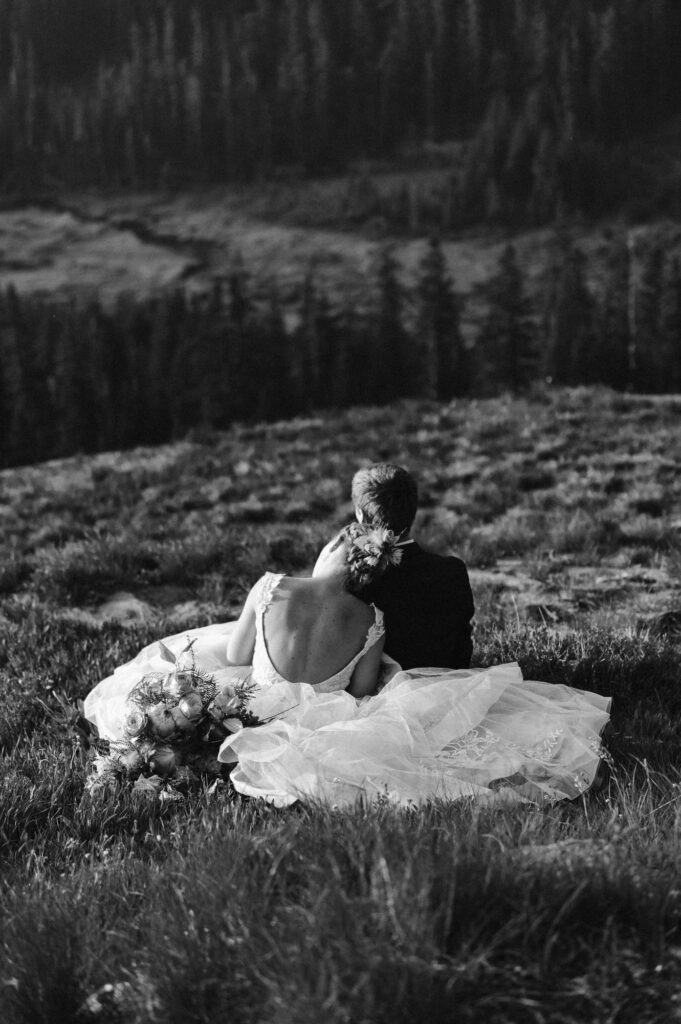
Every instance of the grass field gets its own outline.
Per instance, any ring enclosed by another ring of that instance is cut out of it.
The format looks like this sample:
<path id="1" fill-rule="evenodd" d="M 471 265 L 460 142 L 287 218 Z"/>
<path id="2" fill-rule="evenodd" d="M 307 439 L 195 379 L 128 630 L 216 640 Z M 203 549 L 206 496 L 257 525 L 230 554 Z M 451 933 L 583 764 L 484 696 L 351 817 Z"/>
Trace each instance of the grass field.
<path id="1" fill-rule="evenodd" d="M 681 650 L 670 613 L 681 610 L 681 400 L 581 390 L 477 402 L 407 403 L 194 437 L 174 446 L 72 459 L 0 473 L 0 1020 L 8 1022 L 310 1022 L 527 1022 L 681 1022 Z M 517 659 L 526 676 L 588 688 L 613 697 L 612 725 L 604 738 L 612 762 L 594 790 L 578 801 L 550 808 L 482 808 L 468 801 L 406 811 L 382 803 L 345 812 L 309 806 L 278 811 L 208 788 L 179 802 L 84 790 L 85 755 L 55 696 L 74 701 L 151 639 L 182 628 L 234 617 L 252 581 L 267 568 L 304 575 L 328 534 L 350 518 L 349 479 L 363 461 L 398 460 L 416 471 L 421 485 L 420 535 L 426 544 L 467 558 L 477 601 L 475 665 Z"/>

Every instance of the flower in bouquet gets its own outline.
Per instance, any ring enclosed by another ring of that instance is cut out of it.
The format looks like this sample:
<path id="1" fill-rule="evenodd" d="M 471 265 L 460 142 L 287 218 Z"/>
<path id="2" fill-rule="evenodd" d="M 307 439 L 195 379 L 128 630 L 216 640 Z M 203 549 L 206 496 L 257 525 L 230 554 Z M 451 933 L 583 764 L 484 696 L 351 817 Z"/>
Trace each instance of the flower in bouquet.
<path id="1" fill-rule="evenodd" d="M 125 771 L 127 775 L 136 776 L 141 772 L 144 762 L 144 753 L 132 746 L 128 750 L 122 753 L 118 757 L 118 762 Z"/>
<path id="2" fill-rule="evenodd" d="M 177 657 L 160 641 L 161 656 L 173 666 L 167 673 L 148 672 L 132 688 L 127 699 L 123 722 L 123 741 L 110 743 L 108 755 L 98 755 L 93 764 L 93 774 L 88 785 L 91 790 L 101 789 L 120 781 L 133 781 L 135 792 L 151 794 L 186 787 L 207 775 L 214 777 L 227 770 L 217 761 L 218 746 L 228 734 L 248 725 L 258 725 L 258 719 L 247 709 L 255 689 L 247 675 L 219 685 L 211 674 L 201 669 L 194 657 L 192 640 Z"/>
<path id="3" fill-rule="evenodd" d="M 179 702 L 178 708 L 187 719 L 194 720 L 200 717 L 204 710 L 204 704 L 202 696 L 199 690 L 192 689 L 186 692 Z"/>
<path id="4" fill-rule="evenodd" d="M 87 783 L 89 790 L 102 789 L 116 782 L 123 775 L 125 770 L 117 757 L 105 754 L 97 753 L 91 763 L 91 773 L 88 779 Z"/>
<path id="5" fill-rule="evenodd" d="M 163 684 L 163 698 L 172 700 L 181 698 L 185 693 L 191 689 L 191 680 L 187 678 L 185 671 L 181 674 L 172 672 L 166 675 Z"/>
<path id="6" fill-rule="evenodd" d="M 128 738 L 133 739 L 142 735 L 145 730 L 147 722 L 147 716 L 143 710 L 139 706 L 134 706 L 128 709 L 124 719 L 123 728 L 125 733 Z"/>
<path id="7" fill-rule="evenodd" d="M 171 777 L 176 771 L 179 766 L 179 752 L 171 746 L 166 746 L 160 745 L 155 748 L 149 759 L 149 766 L 153 773 L 163 778 Z"/>
<path id="8" fill-rule="evenodd" d="M 196 728 L 196 722 L 186 716 L 180 707 L 178 706 L 171 710 L 171 716 L 175 730 L 188 735 L 193 734 Z"/>
<path id="9" fill-rule="evenodd" d="M 160 701 L 149 708 L 146 716 L 149 733 L 153 738 L 162 740 L 170 738 L 176 732 L 176 726 L 172 712 L 173 708 L 170 704 L 164 701 Z"/>
<path id="10" fill-rule="evenodd" d="M 221 690 L 217 692 L 210 706 L 211 713 L 213 718 L 218 721 L 224 721 L 225 718 L 236 713 L 239 709 L 240 705 L 240 699 L 235 687 L 227 684 Z"/>

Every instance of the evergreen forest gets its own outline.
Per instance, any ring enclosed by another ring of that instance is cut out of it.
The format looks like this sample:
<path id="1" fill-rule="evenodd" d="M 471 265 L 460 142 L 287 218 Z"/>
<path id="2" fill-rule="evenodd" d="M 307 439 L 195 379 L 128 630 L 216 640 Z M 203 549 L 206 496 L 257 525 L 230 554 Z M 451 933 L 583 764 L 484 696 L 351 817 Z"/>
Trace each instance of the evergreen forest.
<path id="1" fill-rule="evenodd" d="M 675 143 L 679 130 L 681 6 L 676 0 L 297 0 L 0 0 L 0 203 L 18 206 L 82 188 L 188 190 L 206 185 L 352 174 L 356 166 L 399 169 L 407 182 L 382 199 L 382 221 L 392 239 L 415 226 L 427 233 L 415 282 L 405 288 L 389 241 L 378 250 L 364 305 L 332 301 L 310 271 L 299 299 L 295 327 L 286 321 L 276 279 L 256 295 L 242 267 L 201 296 L 177 289 L 146 299 L 122 293 L 114 305 L 32 296 L 9 287 L 0 294 L 0 465 L 14 465 L 71 453 L 159 442 L 246 419 L 274 419 L 321 409 L 415 397 L 438 400 L 522 390 L 541 384 L 605 384 L 620 390 L 681 391 L 681 265 L 661 239 L 633 258 L 625 226 L 611 232 L 603 281 L 595 289 L 588 256 L 570 241 L 569 222 L 611 215 L 622 225 L 681 213 Z M 463 298 L 447 271 L 440 238 L 485 223 L 504 227 L 556 224 L 555 251 L 538 289 L 530 291 L 510 242 L 481 297 L 486 311 L 472 338 L 461 329 Z M 440 185 L 416 217 L 407 174 L 425 166 L 438 167 Z"/>
<path id="2" fill-rule="evenodd" d="M 656 135 L 673 129 L 681 95 L 681 8 L 675 0 L 361 0 L 67 0 L 0 0 L 0 190 L 6 193 L 68 185 L 163 186 L 199 180 L 248 180 L 265 178 L 283 167 L 314 175 L 342 171 L 354 160 L 390 160 L 444 147 L 465 141 L 462 155 L 451 149 L 452 172 L 439 213 L 442 228 L 489 217 L 543 221 L 566 212 L 599 213 L 628 201 L 666 209 L 680 197 L 672 175 L 662 174 L 654 152 Z"/>
<path id="3" fill-rule="evenodd" d="M 386 403 L 402 397 L 447 401 L 455 397 L 527 391 L 542 385 L 604 384 L 619 390 L 655 393 L 681 392 L 681 264 L 658 247 L 649 249 L 636 287 L 632 287 L 629 250 L 623 238 L 612 239 L 606 288 L 597 297 L 588 286 L 589 267 L 582 251 L 559 236 L 554 265 L 548 269 L 541 306 L 529 298 L 513 246 L 508 244 L 486 289 L 487 313 L 472 344 L 461 329 L 462 303 L 447 272 L 440 242 L 435 237 L 424 243 L 416 284 L 410 291 L 401 284 L 392 247 L 381 248 L 367 290 L 365 308 L 333 305 L 311 274 L 305 282 L 299 320 L 293 329 L 287 326 L 275 281 L 265 302 L 254 295 L 244 270 L 235 270 L 227 283 L 217 282 L 210 294 L 190 296 L 180 289 L 145 301 L 123 293 L 112 309 L 95 300 L 85 304 L 21 296 L 11 287 L 0 298 L 0 465 L 15 465 L 70 454 L 161 443 L 194 431 L 222 430 L 234 421 L 275 420 L 327 408 Z"/>

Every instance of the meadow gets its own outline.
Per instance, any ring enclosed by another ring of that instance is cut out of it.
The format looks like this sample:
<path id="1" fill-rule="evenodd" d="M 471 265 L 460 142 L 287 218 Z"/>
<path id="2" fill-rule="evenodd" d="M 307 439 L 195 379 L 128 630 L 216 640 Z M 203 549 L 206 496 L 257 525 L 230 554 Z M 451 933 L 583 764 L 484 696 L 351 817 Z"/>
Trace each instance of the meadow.
<path id="1" fill-rule="evenodd" d="M 648 397 L 582 388 L 445 403 L 405 400 L 380 408 L 357 408 L 284 422 L 194 433 L 175 445 L 73 458 L 0 472 L 0 1012 L 2 1022 L 198 1022 L 228 1019 L 249 1024 L 464 1022 L 555 1024 L 681 1021 L 681 645 L 681 442 L 679 397 Z M 579 800 L 552 807 L 482 807 L 469 800 L 403 811 L 384 801 L 346 811 L 306 805 L 278 811 L 211 785 L 180 800 L 162 802 L 139 793 L 85 790 L 88 753 L 78 731 L 77 703 L 96 682 L 155 637 L 236 615 L 251 583 L 267 568 L 305 575 L 325 539 L 351 516 L 348 481 L 361 463 L 386 459 L 412 467 L 420 481 L 419 536 L 427 546 L 466 558 L 477 602 L 474 665 L 518 660 L 525 676 L 589 689 L 613 697 L 612 721 L 603 739 L 609 755 L 593 789 Z"/>

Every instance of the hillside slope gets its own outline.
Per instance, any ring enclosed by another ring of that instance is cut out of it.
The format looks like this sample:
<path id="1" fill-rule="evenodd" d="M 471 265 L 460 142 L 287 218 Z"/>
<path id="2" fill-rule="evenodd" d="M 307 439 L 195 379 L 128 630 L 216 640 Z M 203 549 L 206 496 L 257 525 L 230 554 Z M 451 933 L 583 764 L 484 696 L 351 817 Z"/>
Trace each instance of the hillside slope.
<path id="1" fill-rule="evenodd" d="M 421 505 L 417 532 L 428 546 L 461 554 L 470 566 L 480 623 L 528 619 L 563 628 L 585 622 L 625 628 L 681 606 L 681 443 L 678 428 L 681 398 L 647 398 L 579 388 L 515 399 L 437 403 L 404 402 L 380 409 L 359 409 L 194 437 L 175 445 L 67 459 L 0 473 L 0 594 L 3 604 L 44 602 L 62 614 L 96 623 L 112 616 L 133 621 L 168 617 L 180 623 L 234 616 L 253 580 L 267 568 L 305 574 L 328 536 L 352 517 L 348 486 L 353 472 L 363 463 L 388 459 L 411 467 L 419 477 Z"/>

